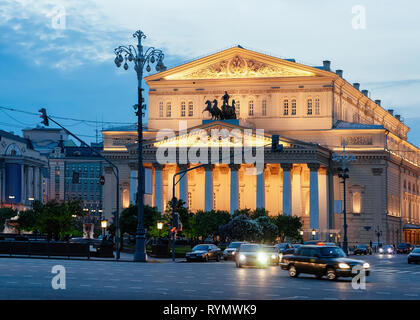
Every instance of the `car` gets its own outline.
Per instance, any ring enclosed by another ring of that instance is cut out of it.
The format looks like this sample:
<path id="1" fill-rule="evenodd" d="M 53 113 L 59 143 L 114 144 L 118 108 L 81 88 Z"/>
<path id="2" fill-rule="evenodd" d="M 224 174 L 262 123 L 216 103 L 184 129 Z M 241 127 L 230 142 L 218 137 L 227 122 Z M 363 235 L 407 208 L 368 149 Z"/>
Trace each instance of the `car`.
<path id="1" fill-rule="evenodd" d="M 236 267 L 241 268 L 244 266 L 254 266 L 262 268 L 266 268 L 269 262 L 268 255 L 264 250 L 262 245 L 258 244 L 245 243 L 240 245 L 235 256 Z"/>
<path id="2" fill-rule="evenodd" d="M 419 263 L 420 261 L 420 248 L 415 248 L 409 253 L 408 258 L 408 263 L 410 264 L 414 262 L 415 263 Z"/>
<path id="3" fill-rule="evenodd" d="M 397 254 L 407 254 L 411 252 L 412 246 L 411 244 L 407 243 L 399 243 L 396 250 L 397 252 Z"/>
<path id="4" fill-rule="evenodd" d="M 263 248 L 264 252 L 266 252 L 268 256 L 269 262 L 269 264 L 274 265 L 279 265 L 280 260 L 282 256 L 282 254 L 279 247 L 277 246 L 264 246 Z"/>
<path id="5" fill-rule="evenodd" d="M 288 271 L 291 277 L 298 277 L 299 273 L 312 274 L 314 275 L 319 279 L 326 275 L 329 280 L 335 280 L 341 277 L 355 277 L 359 272 L 353 268 L 358 265 L 359 270 L 364 270 L 365 275 L 369 277 L 370 271 L 370 265 L 362 260 L 350 259 L 347 256 L 341 248 L 336 246 L 314 245 L 304 245 L 299 248 L 295 254 L 284 256 L 280 264 L 282 269 Z"/>
<path id="6" fill-rule="evenodd" d="M 294 243 L 296 244 L 292 244 L 292 245 L 296 251 L 301 245 L 302 247 L 302 244 Z"/>
<path id="7" fill-rule="evenodd" d="M 294 253 L 295 249 L 290 243 L 279 243 L 274 245 L 280 248 L 280 251 L 283 255 L 290 254 Z"/>
<path id="8" fill-rule="evenodd" d="M 372 250 L 369 245 L 361 244 L 362 245 L 357 245 L 353 251 L 353 254 L 356 255 L 363 255 L 372 254 Z"/>
<path id="9" fill-rule="evenodd" d="M 249 243 L 247 242 L 231 242 L 227 248 L 223 251 L 223 256 L 224 260 L 234 260 L 236 252 L 236 251 L 242 243 Z"/>
<path id="10" fill-rule="evenodd" d="M 379 248 L 378 252 L 380 253 L 378 254 L 394 254 L 394 247 L 391 245 L 383 245 L 383 246 Z"/>
<path id="11" fill-rule="evenodd" d="M 220 260 L 220 259 L 222 255 L 221 249 L 218 247 L 212 244 L 201 244 L 193 247 L 191 251 L 186 253 L 186 258 L 187 262 L 196 261 L 203 261 L 207 262 L 211 260 L 221 261 Z"/>

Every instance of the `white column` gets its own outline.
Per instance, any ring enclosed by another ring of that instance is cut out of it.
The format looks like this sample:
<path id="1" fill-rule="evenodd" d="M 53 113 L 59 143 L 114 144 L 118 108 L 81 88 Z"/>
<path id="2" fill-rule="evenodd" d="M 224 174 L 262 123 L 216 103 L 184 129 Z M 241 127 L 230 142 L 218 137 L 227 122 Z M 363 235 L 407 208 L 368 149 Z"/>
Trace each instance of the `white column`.
<path id="1" fill-rule="evenodd" d="M 240 165 L 236 164 L 231 164 L 229 165 L 230 169 L 230 213 L 233 215 L 236 209 L 237 210 L 238 208 L 238 197 L 239 189 L 238 172 Z"/>
<path id="2" fill-rule="evenodd" d="M 301 192 L 302 194 L 301 187 L 301 173 L 302 169 L 299 165 L 298 167 L 294 167 L 291 174 L 292 174 L 292 203 L 291 214 L 295 216 L 302 216 L 302 211 Z"/>
<path id="3" fill-rule="evenodd" d="M 319 229 L 319 195 L 318 178 L 318 174 L 319 164 L 308 164 L 308 166 L 310 170 L 310 209 L 310 228 L 313 229 Z"/>
<path id="4" fill-rule="evenodd" d="M 28 197 L 34 198 L 34 172 L 33 167 L 28 167 L 28 191 Z"/>
<path id="5" fill-rule="evenodd" d="M 213 208 L 213 165 L 209 164 L 205 166 L 205 211 L 211 211 Z"/>
<path id="6" fill-rule="evenodd" d="M 39 175 L 39 171 L 37 167 L 35 167 L 33 168 L 33 172 L 34 190 L 34 198 L 35 200 L 39 200 L 38 194 L 39 196 L 39 189 L 38 191 L 39 185 L 39 179 L 40 179 Z M 54 196 L 55 198 L 55 193 Z"/>
<path id="7" fill-rule="evenodd" d="M 291 189 L 291 172 L 292 164 L 288 163 L 282 163 L 281 166 L 283 170 L 283 215 L 291 216 L 292 212 L 292 205 L 291 207 L 292 202 L 291 201 L 292 199 L 291 194 L 292 196 Z"/>
<path id="8" fill-rule="evenodd" d="M 256 201 L 256 208 L 265 208 L 265 175 L 264 177 L 265 171 L 265 166 L 266 168 L 265 164 L 264 167 L 261 173 L 259 174 L 257 174 L 257 185 L 256 190 L 257 188 Z"/>
<path id="9" fill-rule="evenodd" d="M 188 173 L 184 173 L 186 174 L 181 175 L 182 177 L 179 183 L 179 198 L 185 202 L 187 208 L 188 206 Z M 186 170 L 188 167 L 188 165 L 184 165 L 186 164 L 182 165 L 179 165 L 180 170 Z"/>
<path id="10" fill-rule="evenodd" d="M 163 166 L 160 164 L 153 164 L 154 168 L 155 176 L 155 180 L 154 201 L 154 205 L 158 210 L 159 212 L 163 213 L 163 193 L 162 176 L 162 172 Z"/>
<path id="11" fill-rule="evenodd" d="M 329 192 L 328 181 L 328 175 L 324 167 L 322 169 L 318 171 L 319 185 L 318 184 L 319 202 L 319 226 L 321 231 L 327 232 L 329 228 L 328 213 L 328 208 L 329 204 L 328 197 Z"/>
<path id="12" fill-rule="evenodd" d="M 136 170 L 131 170 L 130 173 L 130 203 L 131 205 L 135 205 L 136 204 L 136 200 L 138 183 L 138 171 Z"/>

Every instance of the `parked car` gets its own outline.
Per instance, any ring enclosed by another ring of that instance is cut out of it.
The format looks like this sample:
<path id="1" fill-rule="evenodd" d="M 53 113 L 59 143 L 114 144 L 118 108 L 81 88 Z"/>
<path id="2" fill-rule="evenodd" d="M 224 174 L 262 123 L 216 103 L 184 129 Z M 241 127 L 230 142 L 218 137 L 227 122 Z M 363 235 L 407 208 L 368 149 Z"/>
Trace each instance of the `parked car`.
<path id="1" fill-rule="evenodd" d="M 268 256 L 269 264 L 274 265 L 279 265 L 280 260 L 282 256 L 282 254 L 279 247 L 277 246 L 264 246 L 263 249 L 267 254 Z"/>
<path id="2" fill-rule="evenodd" d="M 283 255 L 289 254 L 293 254 L 295 252 L 295 248 L 289 243 L 278 243 L 280 244 L 275 244 L 275 246 L 279 247 L 280 251 Z"/>
<path id="3" fill-rule="evenodd" d="M 370 265 L 364 261 L 353 259 L 349 259 L 342 249 L 336 246 L 314 245 L 305 245 L 300 247 L 294 255 L 284 256 L 280 265 L 283 270 L 288 270 L 290 277 L 298 277 L 299 273 L 313 274 L 319 279 L 326 275 L 329 280 L 335 280 L 339 277 L 355 277 L 358 273 L 353 268 L 356 266 L 361 266 L 364 270 L 367 277 L 370 273 Z"/>
<path id="4" fill-rule="evenodd" d="M 394 251 L 394 247 L 391 245 L 382 245 L 384 246 L 380 247 L 378 252 L 381 254 L 392 254 L 396 253 Z"/>
<path id="5" fill-rule="evenodd" d="M 249 243 L 247 242 L 231 242 L 227 248 L 223 251 L 223 256 L 224 260 L 234 260 L 236 252 L 236 251 L 242 243 Z"/>
<path id="6" fill-rule="evenodd" d="M 293 248 L 294 246 L 295 251 L 301 246 L 303 245 L 301 244 L 295 243 L 297 244 L 292 244 Z"/>
<path id="7" fill-rule="evenodd" d="M 235 256 L 236 267 L 239 268 L 243 266 L 255 266 L 265 268 L 269 262 L 267 253 L 263 251 L 263 246 L 259 244 L 254 244 L 246 243 L 240 245 Z"/>
<path id="8" fill-rule="evenodd" d="M 399 243 L 397 247 L 397 254 L 407 254 L 411 252 L 412 246 L 411 244 L 407 243 Z"/>
<path id="9" fill-rule="evenodd" d="M 361 244 L 362 245 L 357 245 L 353 251 L 353 254 L 356 255 L 363 255 L 372 254 L 372 250 L 369 245 Z"/>
<path id="10" fill-rule="evenodd" d="M 419 263 L 420 261 L 420 248 L 414 248 L 410 253 L 408 256 L 408 263 L 410 264 L 414 262 L 415 263 Z"/>
<path id="11" fill-rule="evenodd" d="M 201 244 L 194 247 L 193 247 L 191 251 L 187 253 L 186 254 L 186 259 L 188 262 L 193 261 L 203 261 L 208 262 L 209 260 L 213 260 L 220 261 L 220 259 L 222 255 L 221 249 L 218 247 L 212 244 Z"/>

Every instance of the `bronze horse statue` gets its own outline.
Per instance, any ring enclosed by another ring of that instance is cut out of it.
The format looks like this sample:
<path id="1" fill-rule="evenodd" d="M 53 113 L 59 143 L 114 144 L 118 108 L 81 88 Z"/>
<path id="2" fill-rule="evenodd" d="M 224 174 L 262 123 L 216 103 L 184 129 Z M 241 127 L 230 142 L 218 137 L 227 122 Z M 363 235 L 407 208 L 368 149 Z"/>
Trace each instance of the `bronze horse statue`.
<path id="1" fill-rule="evenodd" d="M 212 118 L 212 120 L 219 120 L 236 119 L 235 104 L 235 100 L 232 100 L 232 106 L 229 106 L 228 103 L 229 96 L 226 91 L 223 97 L 223 103 L 221 109 L 217 106 L 218 102 L 216 98 L 213 101 L 213 106 L 211 106 L 212 101 L 208 100 L 205 102 L 206 106 L 206 108 L 202 111 L 204 112 L 205 111 L 209 112 Z"/>
<path id="2" fill-rule="evenodd" d="M 209 112 L 212 118 L 212 120 L 221 120 L 222 116 L 222 113 L 220 109 L 218 108 L 216 99 L 214 99 L 213 102 L 213 106 L 211 106 L 211 102 L 212 101 L 208 100 L 205 102 L 207 106 L 206 107 L 203 111 L 204 113 L 205 111 Z"/>

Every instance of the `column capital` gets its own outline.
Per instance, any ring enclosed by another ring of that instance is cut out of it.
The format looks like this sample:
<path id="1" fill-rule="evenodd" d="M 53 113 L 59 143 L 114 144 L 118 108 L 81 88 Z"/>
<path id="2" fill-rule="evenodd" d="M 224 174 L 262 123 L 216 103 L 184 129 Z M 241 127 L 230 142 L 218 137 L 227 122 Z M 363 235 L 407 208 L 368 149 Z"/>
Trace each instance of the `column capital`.
<path id="1" fill-rule="evenodd" d="M 307 163 L 307 165 L 311 172 L 312 171 L 318 171 L 320 167 L 320 164 L 318 163 Z"/>
<path id="2" fill-rule="evenodd" d="M 283 171 L 291 171 L 293 164 L 291 163 L 280 163 L 281 168 L 282 166 Z"/>
<path id="3" fill-rule="evenodd" d="M 229 166 L 230 169 L 234 171 L 238 171 L 239 170 L 241 165 L 239 164 L 234 164 L 230 163 Z"/>

